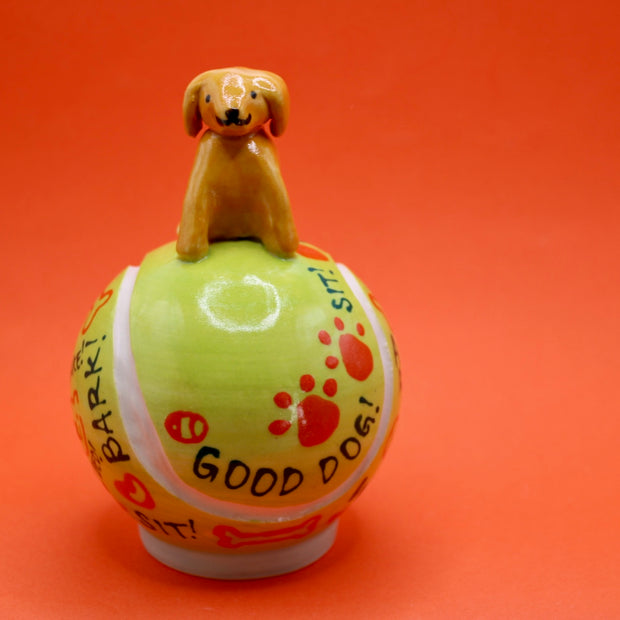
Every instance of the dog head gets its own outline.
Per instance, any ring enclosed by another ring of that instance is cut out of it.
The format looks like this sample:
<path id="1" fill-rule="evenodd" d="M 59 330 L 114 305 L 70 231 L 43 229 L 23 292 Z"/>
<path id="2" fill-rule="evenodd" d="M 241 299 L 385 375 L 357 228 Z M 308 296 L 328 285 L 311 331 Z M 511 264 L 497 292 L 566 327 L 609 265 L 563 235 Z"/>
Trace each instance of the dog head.
<path id="1" fill-rule="evenodd" d="M 183 106 L 184 121 L 187 133 L 191 136 L 195 136 L 201 131 L 203 121 L 212 131 L 224 136 L 239 136 L 251 133 L 271 119 L 271 133 L 277 137 L 284 132 L 288 120 L 289 104 L 288 90 L 282 78 L 273 73 L 240 67 L 207 71 L 199 75 L 192 80 L 186 89 Z"/>

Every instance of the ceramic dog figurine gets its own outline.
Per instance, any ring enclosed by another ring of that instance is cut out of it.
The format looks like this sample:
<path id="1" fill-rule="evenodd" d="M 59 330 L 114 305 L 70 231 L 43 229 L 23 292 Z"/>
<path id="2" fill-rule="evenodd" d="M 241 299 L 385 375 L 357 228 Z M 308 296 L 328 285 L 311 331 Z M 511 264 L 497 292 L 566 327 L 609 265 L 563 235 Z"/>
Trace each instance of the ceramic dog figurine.
<path id="1" fill-rule="evenodd" d="M 243 580 L 281 575 L 314 563 L 333 546 L 341 513 L 361 494 L 383 460 L 397 420 L 400 397 L 400 374 L 396 345 L 386 319 L 367 287 L 344 265 L 319 248 L 298 242 L 271 140 L 262 127 L 270 121 L 273 136 L 284 132 L 288 109 L 287 89 L 276 75 L 244 69 L 228 69 L 201 74 L 189 84 L 184 104 L 187 132 L 202 139 L 190 181 L 178 240 L 149 251 L 139 264 L 125 267 L 103 290 L 82 324 L 73 351 L 70 392 L 75 428 L 89 462 L 108 492 L 137 523 L 145 549 L 155 558 L 174 569 L 208 578 Z M 234 239 L 208 246 L 213 239 Z"/>
<path id="2" fill-rule="evenodd" d="M 204 125 L 208 126 L 201 139 L 185 197 L 177 244 L 177 254 L 184 261 L 197 261 L 207 255 L 210 241 L 229 239 L 258 238 L 271 253 L 282 257 L 291 257 L 299 244 L 291 213 L 287 192 L 280 173 L 275 147 L 264 127 L 271 118 L 270 133 L 279 137 L 286 128 L 289 110 L 288 90 L 282 78 L 272 73 L 239 67 L 207 71 L 195 77 L 186 88 L 183 106 L 185 129 L 191 137 L 198 135 Z"/>

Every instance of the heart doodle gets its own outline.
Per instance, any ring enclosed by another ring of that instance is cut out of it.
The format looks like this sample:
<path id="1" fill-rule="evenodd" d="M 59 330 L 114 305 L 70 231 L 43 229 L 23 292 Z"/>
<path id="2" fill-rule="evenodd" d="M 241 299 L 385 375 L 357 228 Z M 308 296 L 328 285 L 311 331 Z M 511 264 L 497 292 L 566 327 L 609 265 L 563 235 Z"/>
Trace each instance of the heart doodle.
<path id="1" fill-rule="evenodd" d="M 113 290 L 110 289 L 103 292 L 95 303 L 88 320 L 83 327 L 81 332 L 84 336 L 92 324 L 97 314 L 109 301 L 113 294 Z"/>
<path id="2" fill-rule="evenodd" d="M 129 473 L 125 473 L 123 480 L 116 480 L 114 484 L 118 492 L 125 498 L 138 506 L 147 509 L 151 509 L 155 508 L 155 502 L 145 485 L 136 477 Z"/>

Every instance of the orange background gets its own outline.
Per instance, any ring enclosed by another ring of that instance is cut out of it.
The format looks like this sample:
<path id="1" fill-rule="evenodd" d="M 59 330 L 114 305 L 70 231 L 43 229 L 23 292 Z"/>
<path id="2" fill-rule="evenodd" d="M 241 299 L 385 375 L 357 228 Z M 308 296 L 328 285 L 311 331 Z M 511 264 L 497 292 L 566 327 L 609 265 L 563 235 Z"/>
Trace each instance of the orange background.
<path id="1" fill-rule="evenodd" d="M 0 9 L 2 212 L 0 332 L 2 365 L 0 616 L 10 618 L 204 617 L 231 618 L 620 618 L 620 402 L 619 391 L 620 5 L 615 1 L 463 1 L 197 2 L 4 0 Z M 69 369 L 77 332 L 94 298 L 119 271 L 174 236 L 196 143 L 183 134 L 180 107 L 186 82 L 205 69 L 236 64 L 272 70 L 286 78 L 293 101 L 289 128 L 277 144 L 300 235 L 351 267 L 373 290 L 391 320 L 402 356 L 404 391 L 399 429 L 387 458 L 373 483 L 343 518 L 336 545 L 322 561 L 295 574 L 256 582 L 218 583 L 182 575 L 158 564 L 141 548 L 135 526 L 98 483 L 75 437 L 69 400 Z"/>

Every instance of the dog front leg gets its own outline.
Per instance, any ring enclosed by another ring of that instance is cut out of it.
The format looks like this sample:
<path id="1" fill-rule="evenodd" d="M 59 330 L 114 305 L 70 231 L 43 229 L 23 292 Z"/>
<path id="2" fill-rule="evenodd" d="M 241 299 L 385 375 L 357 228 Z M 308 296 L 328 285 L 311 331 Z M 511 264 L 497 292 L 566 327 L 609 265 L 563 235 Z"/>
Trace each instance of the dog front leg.
<path id="1" fill-rule="evenodd" d="M 208 150 L 203 141 L 198 150 L 186 192 L 176 246 L 177 254 L 182 261 L 196 262 L 206 255 L 209 247 L 208 236 L 209 223 L 205 175 Z"/>
<path id="2" fill-rule="evenodd" d="M 279 174 L 276 173 L 268 199 L 271 214 L 272 228 L 263 235 L 263 242 L 266 248 L 271 252 L 279 256 L 286 258 L 292 257 L 295 253 L 298 247 L 299 241 L 292 215 L 288 194 Z"/>
<path id="3" fill-rule="evenodd" d="M 268 251 L 280 257 L 287 258 L 294 256 L 299 243 L 298 237 L 292 215 L 288 194 L 279 169 L 274 150 L 264 152 L 264 161 L 265 165 L 263 169 L 264 181 L 262 200 L 270 217 L 264 219 L 266 226 L 258 235 Z"/>
<path id="4" fill-rule="evenodd" d="M 282 203 L 275 208 L 274 221 L 273 240 L 266 238 L 265 245 L 269 251 L 282 257 L 289 258 L 293 256 L 298 248 L 299 240 L 293 220 L 287 195 L 284 195 L 277 201 Z"/>

